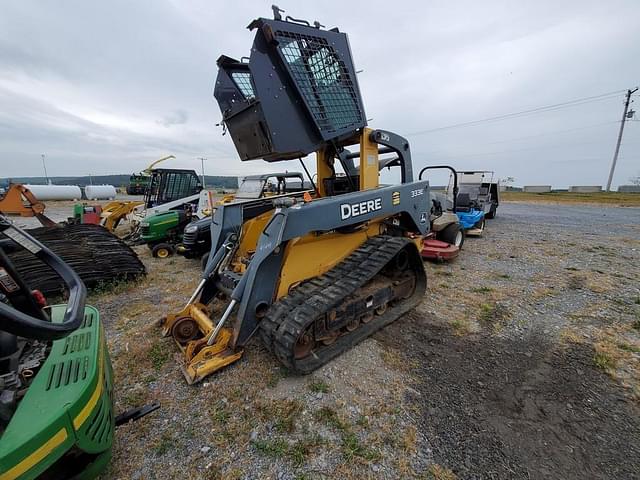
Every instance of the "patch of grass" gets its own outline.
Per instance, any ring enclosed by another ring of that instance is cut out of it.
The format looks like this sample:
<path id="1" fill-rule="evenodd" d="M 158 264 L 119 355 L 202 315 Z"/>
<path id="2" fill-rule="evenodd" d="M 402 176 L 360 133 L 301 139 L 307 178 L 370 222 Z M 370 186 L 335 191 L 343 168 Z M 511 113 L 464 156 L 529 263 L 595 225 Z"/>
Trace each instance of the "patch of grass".
<path id="1" fill-rule="evenodd" d="M 565 192 L 536 193 L 522 192 L 510 192 L 501 192 L 502 200 L 507 201 L 543 202 L 564 203 L 576 203 L 605 204 L 624 206 L 640 206 L 640 195 L 632 193 L 610 192 L 585 193 Z"/>
<path id="2" fill-rule="evenodd" d="M 474 293 L 488 293 L 493 291 L 493 287 L 483 286 L 481 287 L 473 288 L 471 291 Z"/>
<path id="3" fill-rule="evenodd" d="M 622 349 L 622 350 L 634 353 L 640 353 L 640 347 L 635 345 L 633 345 L 626 343 L 620 343 L 622 344 L 618 344 L 618 348 Z"/>
<path id="4" fill-rule="evenodd" d="M 460 336 L 468 334 L 471 330 L 470 321 L 466 318 L 457 317 L 450 322 L 453 329 L 456 335 L 460 335 Z"/>
<path id="5" fill-rule="evenodd" d="M 302 410 L 302 404 L 297 400 L 267 400 L 257 403 L 256 407 L 258 412 L 264 421 L 272 421 L 276 430 L 281 433 L 290 433 L 294 431 L 296 427 L 296 421 Z"/>
<path id="6" fill-rule="evenodd" d="M 615 359 L 606 351 L 597 351 L 594 355 L 594 363 L 596 367 L 603 370 L 608 371 L 614 370 L 617 364 Z"/>
<path id="7" fill-rule="evenodd" d="M 275 440 L 268 439 L 270 440 L 259 440 L 253 441 L 253 445 L 256 450 L 262 454 L 266 456 L 278 458 L 282 458 L 286 455 L 289 445 L 282 439 L 273 439 Z"/>
<path id="8" fill-rule="evenodd" d="M 341 431 L 346 430 L 347 426 L 340 418 L 337 413 L 333 408 L 328 406 L 324 406 L 317 410 L 314 414 L 315 419 L 319 422 L 335 428 Z"/>
<path id="9" fill-rule="evenodd" d="M 451 276 L 454 274 L 450 271 L 446 270 L 436 270 L 435 273 L 436 275 L 445 276 Z"/>
<path id="10" fill-rule="evenodd" d="M 364 428 L 368 427 L 370 423 L 368 417 L 364 415 L 360 414 L 356 422 L 357 425 Z"/>
<path id="11" fill-rule="evenodd" d="M 402 437 L 402 446 L 405 451 L 413 454 L 416 450 L 417 440 L 417 430 L 415 426 L 408 426 L 404 431 Z"/>
<path id="12" fill-rule="evenodd" d="M 391 348 L 387 348 L 381 352 L 381 356 L 384 362 L 392 368 L 396 370 L 407 370 L 408 366 L 407 362 L 401 353 Z"/>
<path id="13" fill-rule="evenodd" d="M 147 391 L 142 388 L 131 388 L 124 394 L 123 399 L 128 406 L 135 407 L 142 406 L 147 398 Z"/>
<path id="14" fill-rule="evenodd" d="M 216 405 L 210 412 L 210 416 L 216 423 L 224 424 L 229 420 L 230 414 L 226 407 L 224 403 L 218 401 Z"/>
<path id="15" fill-rule="evenodd" d="M 170 356 L 170 352 L 162 342 L 158 342 L 153 344 L 148 353 L 152 364 L 156 371 L 161 369 L 161 368 Z"/>
<path id="16" fill-rule="evenodd" d="M 328 393 L 329 391 L 329 385 L 325 382 L 321 380 L 316 380 L 307 384 L 308 389 L 312 392 L 317 393 Z"/>
<path id="17" fill-rule="evenodd" d="M 352 461 L 354 457 L 358 457 L 368 461 L 377 461 L 382 457 L 379 451 L 365 446 L 360 441 L 355 433 L 351 432 L 345 432 L 342 437 L 342 451 L 344 458 L 347 462 Z"/>
<path id="18" fill-rule="evenodd" d="M 312 449 L 322 444 L 322 438 L 314 434 L 314 436 L 307 436 L 290 445 L 287 451 L 287 455 L 296 466 L 300 466 L 303 465 L 308 455 L 311 453 Z"/>
<path id="19" fill-rule="evenodd" d="M 158 440 L 157 444 L 153 448 L 154 453 L 159 456 L 163 455 L 171 449 L 174 445 L 174 440 L 172 436 L 168 431 L 164 431 Z"/>
<path id="20" fill-rule="evenodd" d="M 441 466 L 437 464 L 431 464 L 426 473 L 425 478 L 429 480 L 457 480 L 457 476 L 451 470 Z"/>
<path id="21" fill-rule="evenodd" d="M 489 303 L 481 304 L 480 309 L 479 316 L 479 320 L 485 323 L 495 325 L 504 323 L 505 321 L 509 319 L 511 315 L 506 306 L 500 303 Z"/>
<path id="22" fill-rule="evenodd" d="M 280 380 L 281 379 L 287 377 L 289 373 L 287 369 L 283 367 L 279 367 L 275 372 L 272 372 L 270 377 L 268 383 L 267 382 L 268 387 L 272 388 L 276 387 Z"/>
<path id="23" fill-rule="evenodd" d="M 579 275 L 572 275 L 568 277 L 567 282 L 567 287 L 572 290 L 581 290 L 585 288 L 586 286 L 586 277 Z"/>
<path id="24" fill-rule="evenodd" d="M 291 444 L 282 439 L 257 440 L 252 442 L 255 449 L 262 454 L 274 458 L 287 458 L 293 462 L 298 467 L 304 464 L 307 457 L 311 452 L 312 449 L 322 443 L 319 436 L 308 436 Z"/>

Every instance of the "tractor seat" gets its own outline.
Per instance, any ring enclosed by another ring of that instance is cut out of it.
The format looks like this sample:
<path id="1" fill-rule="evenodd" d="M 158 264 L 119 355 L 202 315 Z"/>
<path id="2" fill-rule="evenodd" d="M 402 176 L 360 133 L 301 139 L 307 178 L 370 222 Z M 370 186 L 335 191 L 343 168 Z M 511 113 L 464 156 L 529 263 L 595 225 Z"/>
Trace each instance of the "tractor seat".
<path id="1" fill-rule="evenodd" d="M 456 206 L 456 211 L 463 212 L 470 212 L 472 209 L 472 203 L 470 197 L 468 193 L 459 193 L 457 197 Z"/>

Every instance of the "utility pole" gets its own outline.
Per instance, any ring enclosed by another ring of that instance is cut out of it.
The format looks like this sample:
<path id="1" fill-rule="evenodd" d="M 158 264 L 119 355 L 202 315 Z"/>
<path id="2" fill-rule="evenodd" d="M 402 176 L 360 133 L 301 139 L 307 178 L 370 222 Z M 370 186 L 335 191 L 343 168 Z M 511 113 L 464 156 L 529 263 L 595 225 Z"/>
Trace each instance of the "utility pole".
<path id="1" fill-rule="evenodd" d="M 610 171 L 607 183 L 606 191 L 609 192 L 611 185 L 617 161 L 626 120 L 627 120 L 628 109 L 631 102 L 631 95 L 637 91 L 638 87 L 634 88 L 636 89 L 631 90 L 627 90 L 623 113 L 619 132 L 616 146 Z"/>
<path id="2" fill-rule="evenodd" d="M 202 179 L 202 186 L 204 189 L 205 185 L 205 177 L 204 162 L 208 159 L 204 157 L 199 157 L 197 158 L 201 161 Z"/>
<path id="3" fill-rule="evenodd" d="M 46 182 L 46 184 L 49 184 L 49 180 L 46 168 L 45 158 L 45 154 L 41 154 L 42 161 L 43 165 Z"/>

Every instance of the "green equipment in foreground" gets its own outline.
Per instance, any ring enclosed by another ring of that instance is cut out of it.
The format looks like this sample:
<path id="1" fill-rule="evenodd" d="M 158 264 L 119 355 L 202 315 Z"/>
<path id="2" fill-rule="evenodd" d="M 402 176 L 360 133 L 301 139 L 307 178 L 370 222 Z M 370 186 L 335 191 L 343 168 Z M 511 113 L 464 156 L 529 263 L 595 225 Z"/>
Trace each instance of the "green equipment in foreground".
<path id="1" fill-rule="evenodd" d="M 109 461 L 115 424 L 112 395 L 112 372 L 104 334 L 97 309 L 85 305 L 86 289 L 79 276 L 58 257 L 42 244 L 0 216 L 0 230 L 6 238 L 0 246 L 0 479 L 61 478 L 70 478 L 80 475 L 84 478 L 95 477 Z M 26 285 L 4 251 L 17 246 L 25 249 L 44 262 L 62 277 L 69 290 L 69 304 L 47 307 L 43 296 Z"/>
<path id="2" fill-rule="evenodd" d="M 158 408 L 158 404 L 130 410 L 116 417 L 113 412 L 113 377 L 104 330 L 97 309 L 86 305 L 86 288 L 78 274 L 58 256 L 29 234 L 13 225 L 0 213 L 0 325 L 0 480 L 95 478 L 110 460 L 115 426 L 135 420 Z M 45 264 L 62 279 L 69 293 L 67 304 L 48 307 L 42 293 L 29 287 L 7 254 L 21 248 Z"/>

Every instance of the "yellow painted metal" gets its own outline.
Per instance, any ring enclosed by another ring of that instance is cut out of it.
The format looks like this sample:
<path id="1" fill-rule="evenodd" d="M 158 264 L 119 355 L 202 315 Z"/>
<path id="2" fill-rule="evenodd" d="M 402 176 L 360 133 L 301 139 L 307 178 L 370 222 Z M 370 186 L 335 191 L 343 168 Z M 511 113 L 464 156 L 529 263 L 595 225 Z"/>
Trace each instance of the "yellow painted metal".
<path id="1" fill-rule="evenodd" d="M 182 370 L 188 383 L 192 384 L 200 381 L 207 376 L 220 369 L 240 359 L 243 353 L 243 349 L 237 350 L 233 350 L 228 346 L 234 331 L 230 328 L 222 328 L 218 333 L 215 343 L 209 346 L 206 345 L 208 336 L 199 340 L 190 342 L 184 351 L 184 357 L 185 363 Z"/>
<path id="2" fill-rule="evenodd" d="M 300 282 L 325 273 L 336 265 L 350 254 L 369 238 L 381 234 L 385 226 L 377 221 L 370 223 L 360 230 L 349 234 L 337 233 L 329 233 L 321 235 L 309 234 L 289 242 L 286 248 L 276 296 L 276 300 L 288 294 L 289 290 Z"/>
<path id="3" fill-rule="evenodd" d="M 273 209 L 266 212 L 245 222 L 242 226 L 241 239 L 235 256 L 233 261 L 243 258 L 247 259 L 256 249 L 259 238 L 266 225 L 273 215 Z M 236 270 L 240 271 L 241 267 L 236 263 Z"/>
<path id="4" fill-rule="evenodd" d="M 316 184 L 320 197 L 324 197 L 327 196 L 324 180 L 331 177 L 333 174 L 333 166 L 334 160 L 330 156 L 327 149 L 321 149 L 316 152 L 317 174 Z"/>
<path id="5" fill-rule="evenodd" d="M 101 223 L 108 231 L 114 231 L 120 221 L 133 211 L 137 207 L 144 204 L 144 202 L 138 201 L 131 201 L 127 202 L 119 201 L 114 201 L 104 205 L 101 215 Z"/>
<path id="6" fill-rule="evenodd" d="M 99 368 L 97 383 L 95 389 L 87 403 L 73 420 L 73 427 L 77 430 L 82 426 L 94 409 L 102 393 L 104 378 L 104 354 L 103 349 L 104 347 L 103 332 L 101 328 L 100 338 L 97 339 L 100 343 L 99 352 L 99 363 L 98 370 Z"/>
<path id="7" fill-rule="evenodd" d="M 18 478 L 45 458 L 66 440 L 68 436 L 66 429 L 62 428 L 52 437 L 32 453 L 10 469 L 5 472 L 0 474 L 0 480 L 13 480 Z"/>
<path id="8" fill-rule="evenodd" d="M 151 174 L 152 171 L 155 165 L 169 159 L 173 159 L 177 158 L 173 155 L 169 155 L 167 156 L 166 156 L 156 160 L 149 165 L 142 173 L 147 174 Z"/>
<path id="9" fill-rule="evenodd" d="M 213 330 L 213 323 L 210 318 L 208 310 L 206 306 L 200 303 L 193 303 L 188 305 L 180 311 L 176 313 L 167 315 L 166 319 L 164 319 L 162 327 L 164 336 L 170 335 L 172 329 L 177 320 L 181 318 L 189 317 L 195 320 L 198 325 L 200 331 L 205 335 L 206 335 Z"/>
<path id="10" fill-rule="evenodd" d="M 360 167 L 359 188 L 361 191 L 380 187 L 379 186 L 379 172 L 378 149 L 378 145 L 371 141 L 369 137 L 372 131 L 370 128 L 364 128 L 361 133 L 360 144 Z"/>

